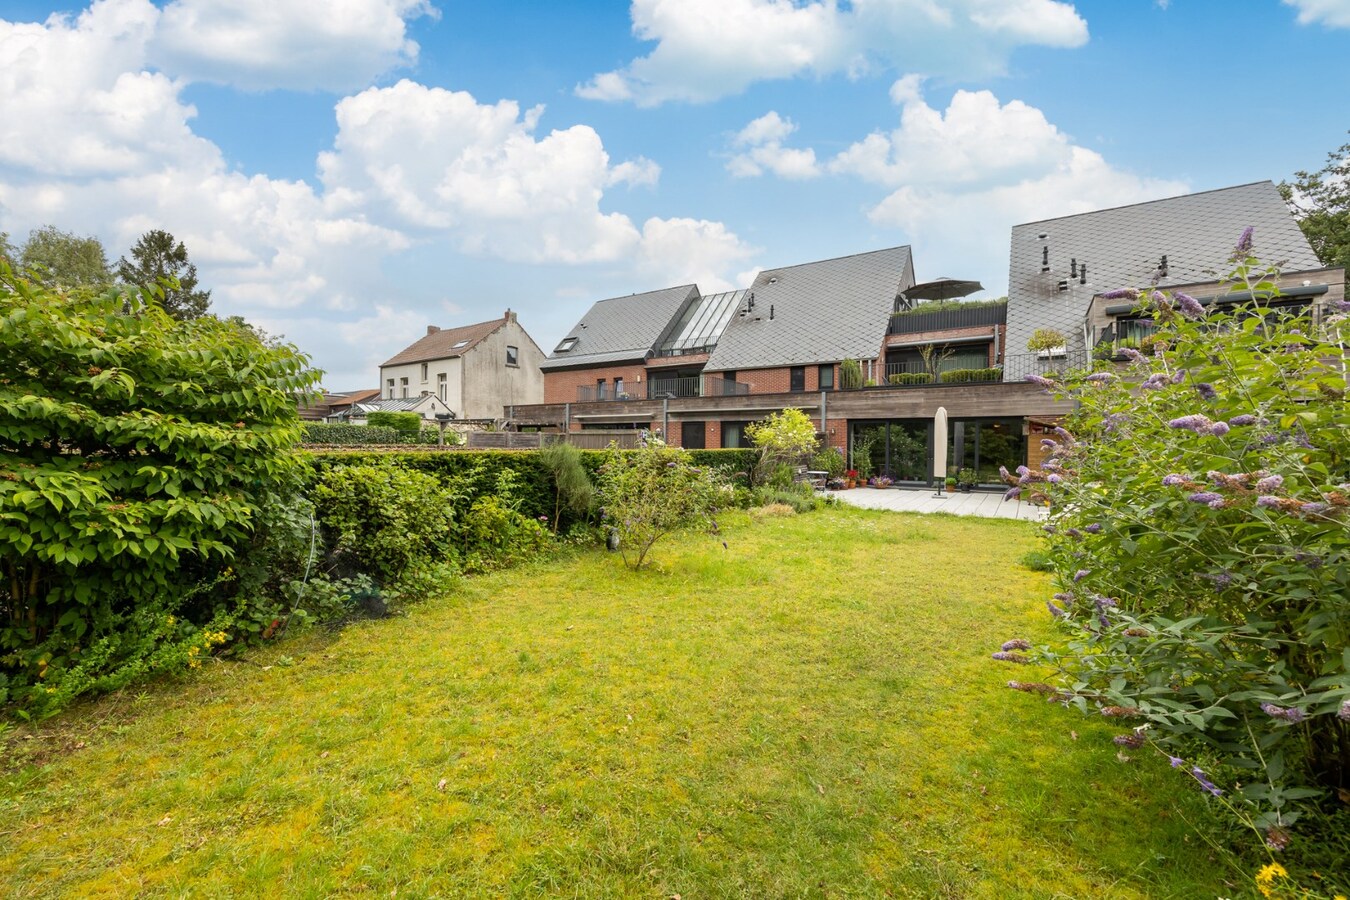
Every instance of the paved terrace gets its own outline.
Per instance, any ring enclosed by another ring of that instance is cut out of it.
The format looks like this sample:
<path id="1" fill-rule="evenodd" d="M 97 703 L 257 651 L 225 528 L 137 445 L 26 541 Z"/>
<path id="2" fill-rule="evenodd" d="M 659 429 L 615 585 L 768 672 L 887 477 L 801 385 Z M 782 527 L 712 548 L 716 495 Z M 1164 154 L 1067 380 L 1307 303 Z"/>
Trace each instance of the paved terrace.
<path id="1" fill-rule="evenodd" d="M 1002 492 L 944 493 L 936 497 L 931 489 L 889 488 L 857 488 L 850 490 L 826 492 L 841 502 L 865 508 L 926 513 L 946 512 L 951 514 L 1040 521 L 1046 517 L 1046 508 L 1019 501 L 1004 501 Z"/>

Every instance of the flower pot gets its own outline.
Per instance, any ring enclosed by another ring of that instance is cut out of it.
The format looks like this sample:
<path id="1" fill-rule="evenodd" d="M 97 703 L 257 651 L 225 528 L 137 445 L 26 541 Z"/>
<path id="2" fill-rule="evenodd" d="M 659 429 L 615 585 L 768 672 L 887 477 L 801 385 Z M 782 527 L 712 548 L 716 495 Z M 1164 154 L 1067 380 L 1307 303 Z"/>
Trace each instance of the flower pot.
<path id="1" fill-rule="evenodd" d="M 855 488 L 855 482 L 851 480 L 847 480 L 845 483 L 845 489 L 851 490 Z"/>
<path id="2" fill-rule="evenodd" d="M 946 484 L 946 493 L 956 493 L 956 486 L 953 484 Z"/>

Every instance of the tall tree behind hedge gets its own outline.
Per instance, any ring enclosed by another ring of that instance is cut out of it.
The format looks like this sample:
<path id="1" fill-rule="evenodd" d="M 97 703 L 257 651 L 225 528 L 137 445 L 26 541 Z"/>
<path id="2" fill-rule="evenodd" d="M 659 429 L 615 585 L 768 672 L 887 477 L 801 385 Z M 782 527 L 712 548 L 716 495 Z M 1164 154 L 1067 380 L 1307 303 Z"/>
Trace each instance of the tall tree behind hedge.
<path id="1" fill-rule="evenodd" d="M 296 464 L 289 451 L 301 437 L 294 397 L 311 391 L 319 375 L 293 346 L 265 346 L 248 330 L 209 316 L 185 322 L 173 319 L 144 291 L 67 292 L 28 282 L 0 264 L 0 586 L 0 671 L 58 663 L 61 652 L 76 652 L 87 632 L 98 633 L 134 607 L 181 594 L 191 560 L 222 566 L 250 536 L 262 499 L 285 483 Z M 24 651 L 45 646 L 41 660 Z"/>
<path id="2" fill-rule="evenodd" d="M 1316 172 L 1298 171 L 1293 183 L 1281 182 L 1279 189 L 1320 261 L 1327 266 L 1350 267 L 1350 142 L 1328 154 L 1326 166 Z"/>
<path id="3" fill-rule="evenodd" d="M 594 487 L 581 461 L 581 452 L 575 445 L 559 440 L 544 446 L 540 451 L 540 459 L 552 476 L 554 484 L 554 509 L 552 519 L 552 530 L 557 534 L 563 510 L 569 511 L 578 516 L 585 515 L 593 501 Z"/>
<path id="4" fill-rule="evenodd" d="M 19 265 L 48 287 L 102 287 L 112 282 L 103 245 L 96 237 L 80 237 L 72 233 L 62 231 L 54 226 L 48 225 L 32 231 L 19 256 Z"/>
<path id="5" fill-rule="evenodd" d="M 197 290 L 198 280 L 196 266 L 190 262 L 185 245 L 166 231 L 155 229 L 145 233 L 130 250 L 133 262 L 122 256 L 117 267 L 117 276 L 125 284 L 135 286 L 160 286 L 164 293 L 163 306 L 170 315 L 180 319 L 196 318 L 206 314 L 210 301 L 210 291 Z"/>

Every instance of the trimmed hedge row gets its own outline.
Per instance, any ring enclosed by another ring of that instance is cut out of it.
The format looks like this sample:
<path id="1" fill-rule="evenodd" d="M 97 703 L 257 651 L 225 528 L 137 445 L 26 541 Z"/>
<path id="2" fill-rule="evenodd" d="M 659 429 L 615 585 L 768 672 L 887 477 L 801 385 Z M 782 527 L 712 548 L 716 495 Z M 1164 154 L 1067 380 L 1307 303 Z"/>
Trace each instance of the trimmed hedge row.
<path id="1" fill-rule="evenodd" d="M 927 373 L 897 373 L 889 376 L 887 381 L 891 384 L 896 385 L 928 384 L 932 382 L 932 376 Z"/>
<path id="2" fill-rule="evenodd" d="M 943 372 L 940 376 L 941 383 L 957 383 L 988 382 L 1001 380 L 1001 369 L 991 367 L 989 368 L 967 369 L 956 369 Z"/>
<path id="3" fill-rule="evenodd" d="M 554 507 L 554 486 L 552 476 L 544 465 L 538 452 L 531 450 L 468 450 L 446 451 L 359 450 L 329 451 L 308 448 L 300 452 L 307 461 L 314 481 L 325 471 L 340 466 L 395 465 L 427 473 L 444 480 L 466 476 L 478 470 L 485 494 L 499 472 L 508 469 L 517 475 L 522 500 L 520 512 L 530 518 L 552 515 Z M 694 463 L 721 471 L 731 480 L 743 475 L 747 481 L 759 457 L 758 451 L 753 449 L 710 449 L 688 451 Z M 582 463 L 591 477 L 595 478 L 609 451 L 581 450 Z"/>
<path id="4" fill-rule="evenodd" d="M 365 426 L 340 423 L 307 423 L 303 426 L 302 445 L 353 446 L 412 444 L 436 445 L 438 441 L 438 429 L 425 429 L 415 432 L 403 432 L 391 427 L 370 425 Z M 459 438 L 455 432 L 446 431 L 446 444 L 458 444 Z"/>

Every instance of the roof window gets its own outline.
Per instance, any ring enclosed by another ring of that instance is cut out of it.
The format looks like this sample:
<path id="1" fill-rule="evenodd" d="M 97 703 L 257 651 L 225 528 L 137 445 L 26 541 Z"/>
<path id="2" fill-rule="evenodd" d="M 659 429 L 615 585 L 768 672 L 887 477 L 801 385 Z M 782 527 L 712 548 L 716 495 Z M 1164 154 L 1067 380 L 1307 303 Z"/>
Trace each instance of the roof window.
<path id="1" fill-rule="evenodd" d="M 557 347 L 554 351 L 560 353 L 569 351 L 575 347 L 579 339 L 575 337 L 567 337 Z"/>
<path id="2" fill-rule="evenodd" d="M 452 350 L 460 349 L 466 346 L 470 342 L 467 340 L 460 340 L 451 347 Z"/>

